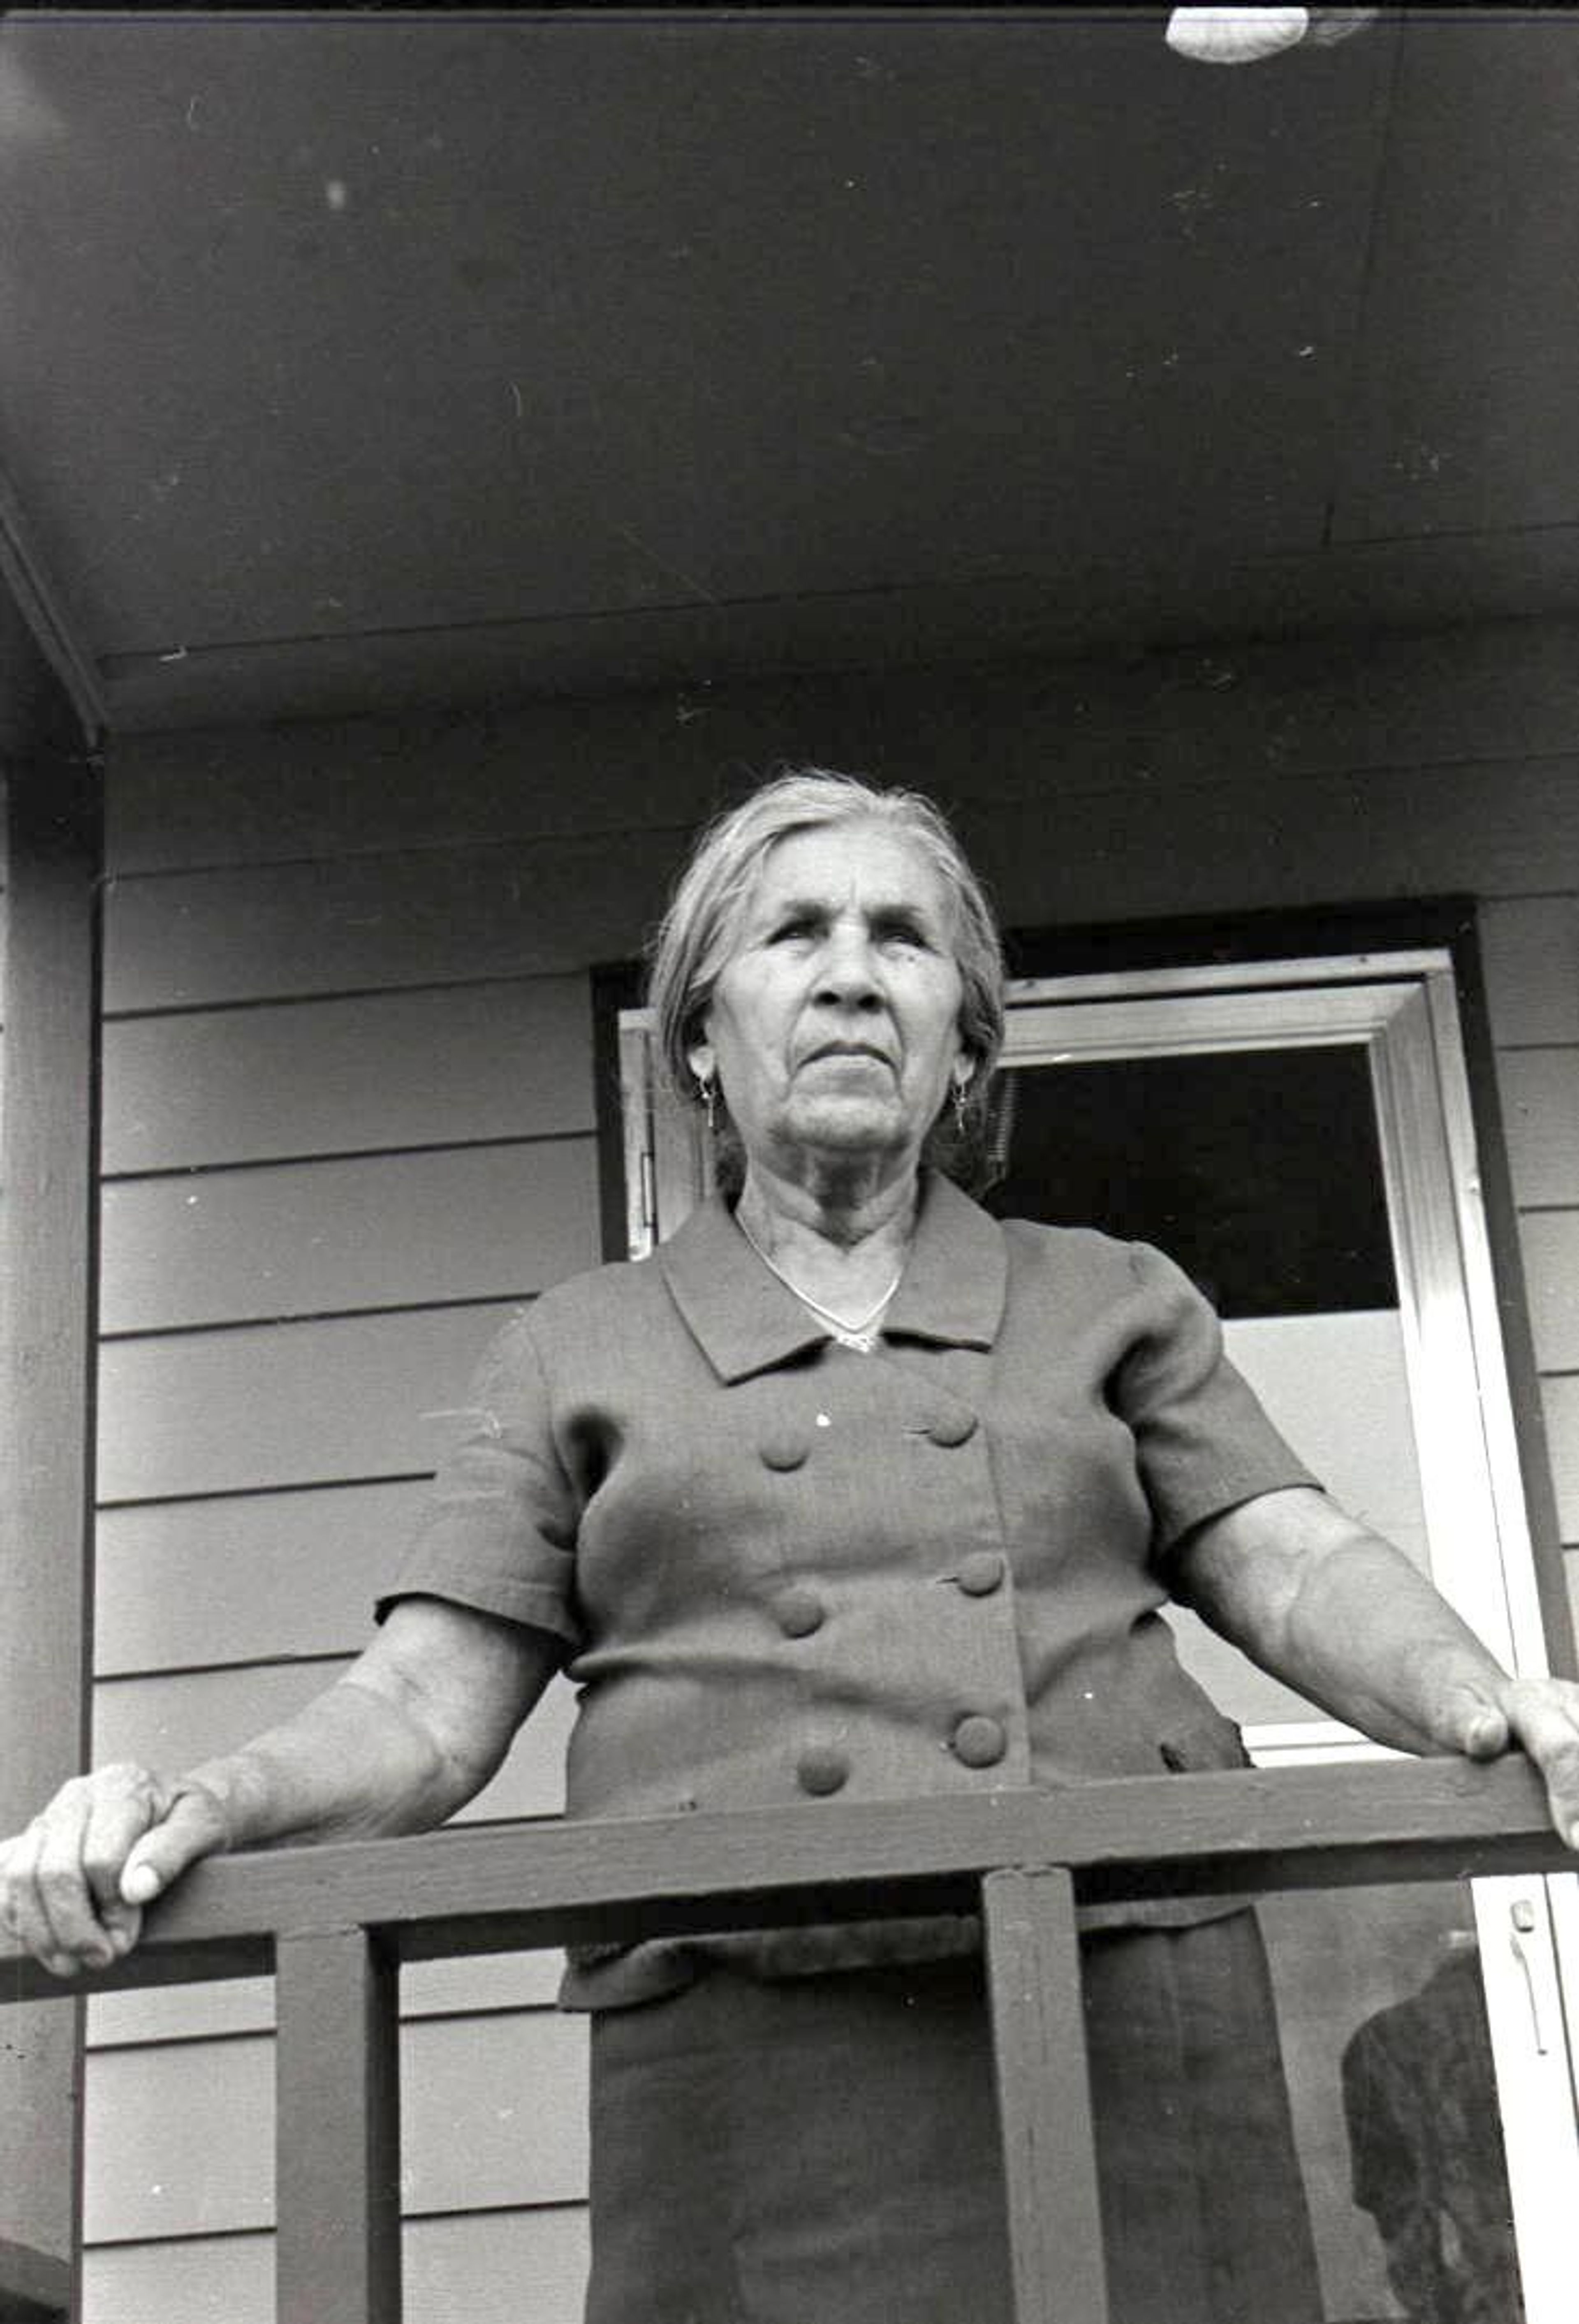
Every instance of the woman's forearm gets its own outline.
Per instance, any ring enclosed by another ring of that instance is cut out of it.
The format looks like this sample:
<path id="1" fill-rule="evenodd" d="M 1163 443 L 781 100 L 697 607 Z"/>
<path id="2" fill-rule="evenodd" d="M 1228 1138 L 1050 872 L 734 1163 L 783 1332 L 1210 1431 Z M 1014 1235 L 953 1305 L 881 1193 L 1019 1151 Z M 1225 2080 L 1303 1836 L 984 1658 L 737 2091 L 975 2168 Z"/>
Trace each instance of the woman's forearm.
<path id="1" fill-rule="evenodd" d="M 1510 1679 L 1489 1651 L 1403 1554 L 1313 1490 L 1300 1489 L 1261 1497 L 1204 1527 L 1182 1555 L 1179 1593 L 1208 1623 L 1284 1683 L 1380 1742 L 1416 1752 L 1472 1748 L 1478 1706 L 1483 1706 L 1486 1748 L 1500 1748 Z"/>
<path id="2" fill-rule="evenodd" d="M 347 1675 L 287 1720 L 235 1750 L 192 1768 L 181 1781 L 208 1792 L 218 1806 L 231 1849 L 247 1849 L 291 1840 L 365 1837 L 420 1831 L 441 1822 L 468 1798 L 477 1785 L 408 1711 Z"/>
<path id="3" fill-rule="evenodd" d="M 371 1644 L 340 1681 L 289 1720 L 235 1751 L 193 1769 L 183 1781 L 205 1789 L 218 1803 L 234 1849 L 285 1840 L 364 1837 L 422 1831 L 443 1821 L 478 1792 L 500 1765 L 519 1723 L 539 1698 L 560 1658 L 559 1644 L 544 1635 L 429 1599 L 398 1602 Z"/>

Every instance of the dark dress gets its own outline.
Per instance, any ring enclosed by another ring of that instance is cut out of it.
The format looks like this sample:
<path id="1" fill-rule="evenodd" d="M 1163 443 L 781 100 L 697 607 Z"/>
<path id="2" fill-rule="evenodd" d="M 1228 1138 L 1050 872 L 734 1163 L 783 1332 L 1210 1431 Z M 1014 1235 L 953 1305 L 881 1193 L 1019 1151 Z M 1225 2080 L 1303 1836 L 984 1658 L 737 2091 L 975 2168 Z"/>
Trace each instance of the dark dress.
<path id="1" fill-rule="evenodd" d="M 966 1960 L 836 1972 L 771 1983 L 720 1967 L 683 1992 L 640 2008 L 600 2014 L 593 2027 L 593 2275 L 586 2324 L 1011 2324 L 1006 2211 L 981 1962 Z M 1085 1988 L 1112 2324 L 1320 2324 L 1324 2313 L 1259 1933 L 1250 1911 L 1190 1928 L 1103 1931 L 1084 1940 Z"/>

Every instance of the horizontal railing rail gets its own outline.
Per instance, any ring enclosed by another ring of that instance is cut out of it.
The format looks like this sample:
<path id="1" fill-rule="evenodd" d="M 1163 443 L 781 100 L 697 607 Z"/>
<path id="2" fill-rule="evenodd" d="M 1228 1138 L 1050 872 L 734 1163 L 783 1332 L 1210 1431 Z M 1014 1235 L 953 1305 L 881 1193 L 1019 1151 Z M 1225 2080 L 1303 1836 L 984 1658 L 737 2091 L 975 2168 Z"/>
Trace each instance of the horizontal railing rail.
<path id="1" fill-rule="evenodd" d="M 1416 1760 L 1101 1781 L 1074 1787 L 891 1803 L 837 1803 L 651 1821 L 459 1826 L 420 1837 L 285 1849 L 204 1862 L 149 1914 L 142 1945 L 112 1971 L 58 1981 L 14 1950 L 0 1952 L 0 2000 L 21 2001 L 272 1972 L 277 1984 L 277 2312 L 281 2324 L 399 2324 L 397 1969 L 403 1960 L 944 1911 L 982 1912 L 1003 2130 L 1017 2324 L 1105 2324 L 1101 2237 L 1081 2015 L 1077 1905 L 1163 1895 L 1192 1897 L 1570 1869 L 1530 1766 L 1511 1757 L 1491 1766 Z"/>

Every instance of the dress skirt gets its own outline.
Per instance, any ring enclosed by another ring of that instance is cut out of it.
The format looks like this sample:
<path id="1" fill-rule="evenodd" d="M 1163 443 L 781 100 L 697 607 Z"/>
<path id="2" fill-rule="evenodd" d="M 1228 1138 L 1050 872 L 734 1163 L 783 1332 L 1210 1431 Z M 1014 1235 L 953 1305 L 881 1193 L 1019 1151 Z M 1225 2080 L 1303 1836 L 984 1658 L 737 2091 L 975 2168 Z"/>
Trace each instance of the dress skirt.
<path id="1" fill-rule="evenodd" d="M 983 1965 L 974 1959 L 763 1980 L 718 1965 L 679 1994 L 595 2016 L 592 2039 L 592 2271 L 586 2324 L 1011 2324 L 1003 2179 Z M 1187 1928 L 1106 1931 L 1083 1940 L 1087 2032 L 1113 2324 L 1320 2324 L 1323 2310 L 1260 1932 L 1251 1913 Z"/>

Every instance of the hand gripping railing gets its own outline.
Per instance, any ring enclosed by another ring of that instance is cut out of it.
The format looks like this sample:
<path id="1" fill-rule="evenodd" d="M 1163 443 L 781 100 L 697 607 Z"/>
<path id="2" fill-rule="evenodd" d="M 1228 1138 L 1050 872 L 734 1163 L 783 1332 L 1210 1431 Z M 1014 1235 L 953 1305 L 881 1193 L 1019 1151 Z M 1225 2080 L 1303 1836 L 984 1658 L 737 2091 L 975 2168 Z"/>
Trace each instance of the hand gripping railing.
<path id="1" fill-rule="evenodd" d="M 895 1803 L 837 1803 L 646 1821 L 461 1827 L 423 1837 L 239 1855 L 202 1864 L 150 1914 L 140 1950 L 114 1971 L 64 1986 L 13 1952 L 0 1954 L 0 1999 L 21 2000 L 273 1972 L 277 1986 L 277 2315 L 280 2324 L 397 2324 L 401 2317 L 396 1978 L 401 1960 L 762 1926 L 980 1908 L 983 1923 L 1006 2173 L 1016 2324 L 1106 2324 L 1107 2310 L 1081 2006 L 1076 1903 L 1445 1878 L 1571 1868 L 1549 1828 L 1538 1781 L 1516 1757 L 1488 1767 L 1439 1759 L 1106 1781 L 1057 1792 L 1021 1790 Z"/>

